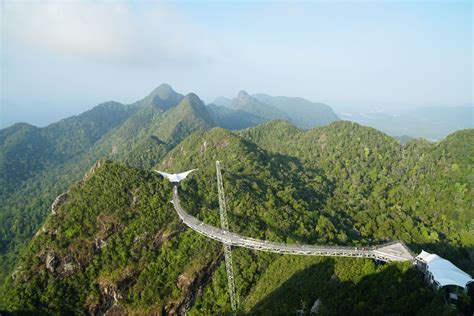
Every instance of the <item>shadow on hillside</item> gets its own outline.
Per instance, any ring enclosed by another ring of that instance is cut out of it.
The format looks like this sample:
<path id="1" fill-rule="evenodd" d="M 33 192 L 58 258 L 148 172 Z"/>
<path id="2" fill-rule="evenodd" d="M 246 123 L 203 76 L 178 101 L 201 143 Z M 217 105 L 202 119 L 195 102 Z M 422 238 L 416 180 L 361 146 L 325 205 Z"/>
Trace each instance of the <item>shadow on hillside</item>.
<path id="1" fill-rule="evenodd" d="M 264 297 L 247 313 L 251 315 L 283 315 L 296 314 L 302 310 L 302 315 L 309 315 L 312 306 L 317 299 L 322 300 L 318 315 L 413 315 L 417 314 L 424 315 L 456 315 L 455 311 L 449 309 L 444 303 L 441 294 L 424 285 L 421 273 L 412 268 L 404 269 L 401 265 L 391 264 L 382 265 L 378 272 L 364 276 L 358 282 L 338 280 L 334 273 L 335 259 L 329 258 L 323 262 L 315 264 L 304 270 L 296 273 L 275 290 Z M 348 260 L 343 260 L 342 264 L 352 265 L 354 261 Z M 355 267 L 348 267 L 349 271 Z M 361 263 L 361 269 L 365 266 Z"/>
<path id="2" fill-rule="evenodd" d="M 295 273 L 287 280 L 270 293 L 262 293 L 263 298 L 255 304 L 248 314 L 263 315 L 282 315 L 295 314 L 297 310 L 302 308 L 302 302 L 305 302 L 305 306 L 306 310 L 311 307 L 306 302 L 313 302 L 321 295 L 323 288 L 323 284 L 328 283 L 334 272 L 334 260 L 329 258 L 321 262 L 316 263 L 301 271 Z M 282 275 L 278 274 L 272 276 L 275 280 L 268 281 L 278 284 L 278 279 Z M 255 288 L 254 290 L 266 291 L 261 289 Z M 256 291 L 253 295 L 257 295 Z"/>

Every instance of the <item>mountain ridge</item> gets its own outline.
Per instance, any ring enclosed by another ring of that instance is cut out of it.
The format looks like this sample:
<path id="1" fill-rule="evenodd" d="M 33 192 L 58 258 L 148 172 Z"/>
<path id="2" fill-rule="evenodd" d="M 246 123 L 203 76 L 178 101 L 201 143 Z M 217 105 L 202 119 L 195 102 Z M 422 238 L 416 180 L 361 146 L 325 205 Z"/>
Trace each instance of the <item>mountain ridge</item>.
<path id="1" fill-rule="evenodd" d="M 196 130 L 210 129 L 214 123 L 200 99 L 192 93 L 181 106 L 177 104 L 165 110 L 152 104 L 136 102 L 130 106 L 117 103 L 108 103 L 102 104 L 80 115 L 64 119 L 45 128 L 38 128 L 26 125 L 20 125 L 0 131 L 0 174 L 0 196 L 4 202 L 0 205 L 0 277 L 10 270 L 22 244 L 30 238 L 49 211 L 49 206 L 56 196 L 80 177 L 98 159 L 110 159 L 145 168 L 151 167 L 183 138 Z M 23 135 L 11 133 L 16 129 L 25 131 Z M 163 86 L 159 86 L 154 92 L 161 93 Z M 172 100 L 175 95 L 172 91 L 168 91 Z M 119 110 L 118 115 L 111 114 L 115 109 Z M 12 137 L 16 137 L 14 146 Z M 50 135 L 42 135 L 47 131 Z"/>
<path id="2" fill-rule="evenodd" d="M 226 116 L 239 114 L 246 119 L 256 118 L 243 111 L 218 112 L 213 105 L 206 105 L 194 92 L 183 95 L 162 84 L 146 97 L 131 105 L 109 103 L 78 120 L 76 116 L 56 125 L 49 136 L 25 143 L 23 136 L 42 129 L 26 124 L 0 131 L 2 161 L 15 162 L 5 149 L 26 146 L 53 150 L 28 154 L 28 159 L 38 159 L 38 170 L 31 174 L 20 174 L 25 180 L 12 194 L 5 192 L 4 203 L 0 207 L 0 266 L 4 283 L 0 288 L 0 310 L 68 314 L 93 313 L 207 313 L 230 312 L 222 245 L 184 228 L 170 205 L 171 189 L 170 184 L 149 169 L 177 172 L 196 167 L 200 169 L 180 185 L 181 203 L 193 216 L 219 227 L 218 202 L 215 186 L 215 160 L 221 160 L 231 230 L 255 238 L 290 243 L 334 244 L 363 247 L 388 240 L 402 239 L 415 251 L 423 249 L 441 254 L 473 274 L 474 240 L 471 233 L 474 216 L 469 204 L 474 198 L 472 183 L 474 129 L 455 132 L 436 144 L 415 138 L 404 145 L 378 130 L 347 121 L 338 121 L 311 129 L 299 128 L 287 120 L 277 119 L 234 132 L 220 127 Z M 360 312 L 441 314 L 446 311 L 441 299 L 425 288 L 419 275 L 407 265 L 378 265 L 363 259 L 294 258 L 236 248 L 233 253 L 238 290 L 244 313 L 262 313 L 267 311 L 291 313 L 320 299 L 322 313 L 331 314 Z M 51 204 L 56 196 L 66 190 L 66 194 L 51 212 Z M 28 165 L 19 160 L 12 170 L 23 172 Z M 55 161 L 55 150 L 63 150 L 65 159 Z M 384 286 L 390 289 L 390 297 L 380 295 Z M 60 132 L 64 129 L 80 132 L 78 136 Z M 68 143 L 50 136 L 63 134 Z M 117 117 L 105 117 L 115 110 L 120 110 Z M 58 147 L 41 146 L 50 141 Z M 244 101 L 252 97 L 241 92 Z M 102 120 L 106 126 L 96 127 Z M 75 129 L 82 125 L 86 131 Z"/>
<path id="3" fill-rule="evenodd" d="M 415 245 L 415 249 L 425 248 L 427 242 L 456 243 L 458 239 L 469 246 L 467 219 L 452 217 L 448 212 L 445 219 L 425 210 L 431 208 L 431 199 L 453 208 L 466 208 L 468 199 L 458 205 L 456 189 L 441 195 L 446 185 L 423 186 L 412 196 L 406 191 L 407 199 L 390 200 L 398 194 L 397 182 L 411 181 L 404 173 L 423 182 L 423 174 L 435 174 L 456 162 L 461 170 L 469 165 L 470 149 L 457 144 L 463 139 L 474 137 L 473 131 L 462 131 L 440 145 L 415 142 L 406 147 L 381 132 L 349 122 L 340 122 L 306 131 L 280 120 L 235 133 L 218 127 L 192 133 L 166 154 L 156 167 L 171 172 L 196 167 L 200 169 L 181 184 L 181 203 L 192 214 L 210 224 L 219 225 L 214 163 L 217 158 L 222 161 L 231 230 L 256 238 L 291 243 L 301 242 L 355 245 L 364 245 L 388 239 L 402 238 Z M 83 182 L 72 186 L 68 198 L 46 221 L 42 230 L 30 243 L 15 272 L 15 281 L 8 281 L 9 294 L 5 297 L 13 308 L 28 306 L 31 312 L 44 310 L 61 313 L 100 312 L 118 310 L 122 313 L 188 311 L 192 313 L 230 311 L 221 245 L 182 227 L 170 203 L 171 185 L 155 173 L 107 161 Z M 445 312 L 443 301 L 425 288 L 421 278 L 409 265 L 375 265 L 372 261 L 361 259 L 295 257 L 263 253 L 237 248 L 233 252 L 239 294 L 242 299 L 242 309 L 247 312 L 280 311 L 291 312 L 297 310 L 302 299 L 307 306 L 320 297 L 324 313 L 378 310 L 382 313 L 394 310 L 394 300 L 398 312 Z M 464 253 L 436 248 L 472 270 L 472 263 L 461 261 Z M 446 161 L 437 156 L 452 146 L 461 152 Z M 390 288 L 390 299 L 377 294 L 385 282 L 399 284 Z M 466 184 L 461 175 L 450 171 L 447 176 Z M 281 295 L 294 284 L 299 284 L 288 297 Z M 76 296 L 60 296 L 64 288 Z M 283 143 L 277 147 L 267 139 L 275 139 Z M 339 148 L 345 148 L 345 155 L 337 155 Z M 417 211 L 416 202 L 421 203 L 423 212 Z M 192 292 L 200 288 L 202 294 L 195 296 Z M 343 293 L 335 299 L 331 292 Z M 408 163 L 399 166 L 398 159 Z M 309 291 L 316 283 L 322 285 Z M 417 166 L 422 156 L 425 162 Z M 402 305 L 408 298 L 411 304 Z M 29 277 L 32 282 L 21 282 Z M 430 162 L 441 161 L 441 165 Z"/>
<path id="4" fill-rule="evenodd" d="M 182 100 L 183 96 L 182 94 L 176 92 L 169 84 L 163 83 L 156 88 L 147 96 L 141 100 L 134 103 L 135 105 L 142 106 L 153 106 L 164 111 L 166 111 L 171 108 L 177 105 Z"/>
<path id="5" fill-rule="evenodd" d="M 284 112 L 289 113 L 293 122 L 300 127 L 305 128 L 310 128 L 327 124 L 340 119 L 329 106 L 323 103 L 314 103 L 303 98 L 299 97 L 272 96 L 265 94 L 254 94 L 253 97 L 260 101 L 274 106 Z"/>
<path id="6" fill-rule="evenodd" d="M 298 97 L 271 96 L 266 94 L 257 94 L 249 95 L 245 90 L 241 90 L 234 99 L 219 97 L 212 104 L 234 110 L 234 112 L 231 112 L 211 106 L 211 109 L 216 117 L 220 117 L 221 121 L 227 126 L 232 127 L 232 125 L 227 122 L 238 116 L 245 118 L 243 119 L 248 122 L 242 127 L 250 127 L 257 124 L 252 124 L 252 115 L 260 119 L 260 123 L 264 121 L 275 119 L 282 119 L 290 121 L 299 127 L 308 129 L 314 127 L 328 124 L 339 119 L 332 109 L 328 105 L 321 103 L 314 103 L 302 98 Z M 244 114 L 248 112 L 246 120 Z M 240 111 L 239 115 L 236 111 Z"/>

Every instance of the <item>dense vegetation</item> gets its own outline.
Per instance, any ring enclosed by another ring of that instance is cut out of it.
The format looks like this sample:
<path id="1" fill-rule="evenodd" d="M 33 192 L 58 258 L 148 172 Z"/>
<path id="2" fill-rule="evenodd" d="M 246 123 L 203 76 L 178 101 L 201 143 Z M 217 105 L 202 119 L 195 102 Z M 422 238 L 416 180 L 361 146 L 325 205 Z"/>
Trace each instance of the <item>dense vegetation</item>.
<path id="1" fill-rule="evenodd" d="M 346 122 L 334 123 L 326 127 L 303 132 L 282 121 L 274 121 L 256 128 L 243 131 L 242 136 L 269 150 L 298 157 L 307 166 L 316 170 L 322 170 L 326 179 L 334 188 L 329 196 L 326 209 L 333 224 L 345 226 L 349 236 L 365 242 L 370 242 L 375 239 L 382 240 L 388 237 L 403 240 L 409 244 L 417 251 L 423 247 L 444 253 L 449 259 L 454 259 L 473 274 L 474 215 L 472 204 L 474 197 L 473 181 L 474 169 L 474 148 L 469 145 L 474 140 L 474 130 L 465 130 L 454 133 L 441 142 L 433 144 L 423 140 L 414 140 L 403 147 L 393 139 L 373 129 Z M 313 144 L 309 150 L 306 144 Z"/>
<path id="2" fill-rule="evenodd" d="M 210 114 L 218 126 L 222 127 L 229 130 L 237 130 L 246 128 L 251 127 L 257 125 L 266 121 L 267 120 L 261 117 L 242 110 L 234 110 L 223 106 L 219 106 L 214 104 L 208 104 L 207 108 Z"/>
<path id="3" fill-rule="evenodd" d="M 61 162 L 51 155 L 52 163 L 34 150 L 25 159 L 42 159 L 31 171 L 18 164 L 18 186 L 5 191 L 0 209 L 1 265 L 5 280 L 0 288 L 0 310 L 46 314 L 98 314 L 110 311 L 139 314 L 188 312 L 192 315 L 206 315 L 230 311 L 221 244 L 196 234 L 181 224 L 170 203 L 171 189 L 168 183 L 150 170 L 154 166 L 165 171 L 180 171 L 194 167 L 200 170 L 180 185 L 183 206 L 192 214 L 208 223 L 219 226 L 214 164 L 217 159 L 222 161 L 231 230 L 253 237 L 290 243 L 367 245 L 395 239 L 403 239 L 415 252 L 423 249 L 435 252 L 451 260 L 469 273 L 474 274 L 474 217 L 473 204 L 474 130 L 458 131 L 437 144 L 415 139 L 404 145 L 376 130 L 347 122 L 335 122 L 327 126 L 303 131 L 285 121 L 273 121 L 234 133 L 214 126 L 220 123 L 196 95 L 181 96 L 164 84 L 135 105 L 122 107 L 129 112 L 108 127 L 92 134 L 78 145 L 68 144 Z M 451 314 L 439 294 L 424 286 L 421 275 L 407 263 L 378 265 L 367 259 L 304 257 L 271 254 L 235 248 L 234 261 L 240 312 L 254 314 L 291 314 L 299 311 L 307 314 L 317 304 L 321 314 Z M 12 163 L 10 153 L 43 144 L 30 136 L 38 128 L 19 124 L 15 129 L 2 130 L 2 167 Z M 65 198 L 51 213 L 51 203 L 54 197 L 68 189 Z M 121 163 L 100 160 L 84 177 L 84 172 L 101 156 Z M 37 232 L 25 248 L 18 247 Z"/>
<path id="4" fill-rule="evenodd" d="M 91 110 L 80 115 L 68 118 L 40 129 L 22 122 L 7 128 L 0 130 L 0 171 L 0 197 L 4 197 L 27 180 L 44 170 L 64 163 L 89 150 L 94 144 L 99 139 L 109 131 L 119 125 L 135 111 L 134 107 L 124 105 L 114 102 L 108 102 L 97 106 Z"/>
<path id="5" fill-rule="evenodd" d="M 74 181 L 78 181 L 94 162 L 104 157 L 147 169 L 154 165 L 173 147 L 192 132 L 211 128 L 214 123 L 201 100 L 193 93 L 184 97 L 172 90 L 170 86 L 163 84 L 157 88 L 148 96 L 132 105 L 123 105 L 113 102 L 104 103 L 76 117 L 69 118 L 43 128 L 38 128 L 25 124 L 18 124 L 0 131 L 0 209 L 0 280 L 9 274 L 18 255 L 20 246 L 31 238 L 50 211 L 50 205 L 56 196 L 67 189 Z"/>
<path id="6" fill-rule="evenodd" d="M 68 193 L 67 201 L 58 207 L 55 215 L 49 217 L 23 254 L 23 259 L 14 273 L 15 287 L 4 293 L 9 299 L 9 309 L 40 313 L 82 313 L 87 311 L 95 314 L 108 309 L 114 304 L 114 297 L 124 299 L 132 309 L 145 311 L 150 308 L 164 308 L 162 303 L 180 299 L 181 293 L 175 282 L 182 273 L 183 278 L 200 270 L 217 254 L 216 245 L 208 242 L 203 238 L 194 236 L 190 231 L 178 235 L 178 221 L 169 205 L 169 187 L 158 175 L 101 161 L 84 183 L 73 186 Z M 177 308 L 176 304 L 170 303 L 168 309 Z"/>
<path id="7" fill-rule="evenodd" d="M 261 102 L 271 105 L 284 112 L 289 114 L 290 120 L 292 123 L 299 127 L 307 129 L 328 124 L 339 119 L 332 109 L 328 105 L 321 103 L 314 103 L 299 97 L 272 96 L 265 94 L 256 94 L 252 96 Z"/>
<path id="8" fill-rule="evenodd" d="M 114 102 L 106 102 L 80 115 L 59 121 L 44 128 L 37 128 L 24 123 L 16 124 L 0 131 L 0 278 L 4 278 L 11 269 L 16 259 L 20 245 L 29 240 L 50 210 L 50 206 L 56 195 L 63 191 L 83 174 L 97 158 L 92 156 L 84 160 L 100 138 L 105 137 L 137 110 L 134 106 L 127 106 Z"/>
<path id="9" fill-rule="evenodd" d="M 271 96 L 264 94 L 256 94 L 251 96 L 244 91 L 240 91 L 236 97 L 232 99 L 221 97 L 216 99 L 213 104 L 209 106 L 209 110 L 216 120 L 219 126 L 232 130 L 250 127 L 265 121 L 275 119 L 284 119 L 299 127 L 308 129 L 328 124 L 339 119 L 330 107 L 321 103 L 314 103 L 302 98 L 296 97 Z"/>
<path id="10" fill-rule="evenodd" d="M 469 172 L 456 173 L 457 169 L 472 168 L 471 147 L 463 145 L 472 138 L 472 131 L 462 131 L 437 144 L 415 142 L 404 148 L 396 141 L 374 130 L 343 121 L 305 133 L 284 122 L 278 121 L 235 134 L 219 128 L 192 134 L 166 155 L 158 167 L 173 171 L 196 166 L 200 170 L 182 184 L 183 205 L 191 213 L 209 223 L 219 225 L 215 184 L 214 160 L 219 159 L 225 162 L 224 175 L 231 229 L 249 236 L 287 242 L 366 244 L 401 238 L 416 248 L 435 249 L 469 271 L 473 270 L 472 261 L 463 261 L 466 255 L 472 255 L 472 241 L 469 234 L 472 217 Z M 43 227 L 24 252 L 12 279 L 7 279 L 5 287 L 12 289 L 3 304 L 5 309 L 66 313 L 100 312 L 112 308 L 119 312 L 145 313 L 182 311 L 190 308 L 190 314 L 207 314 L 230 310 L 221 245 L 198 235 L 181 225 L 169 202 L 171 190 L 165 181 L 152 173 L 110 163 L 102 163 L 84 182 L 71 188 L 65 203 L 60 206 L 55 215 L 50 215 Z M 449 313 L 440 296 L 424 286 L 420 275 L 407 264 L 378 266 L 369 260 L 283 256 L 238 249 L 234 253 L 237 285 L 241 311 L 248 313 L 293 313 L 301 309 L 308 313 L 316 300 L 320 301 L 320 312 L 324 314 L 385 313 L 434 314 Z M 443 198 L 443 181 L 456 181 L 465 189 L 463 198 Z M 399 186 L 409 185 L 406 174 L 416 178 L 415 187 L 421 186 L 424 198 L 418 197 L 416 206 L 410 206 L 418 191 L 401 192 Z M 412 168 L 420 168 L 420 157 L 424 155 L 431 170 L 416 173 L 401 160 L 410 161 L 416 153 L 418 159 Z M 431 194 L 452 211 L 442 216 L 433 216 Z M 425 187 L 423 183 L 428 179 L 433 186 Z M 284 143 L 286 138 L 296 144 Z M 424 179 L 430 173 L 434 178 Z"/>

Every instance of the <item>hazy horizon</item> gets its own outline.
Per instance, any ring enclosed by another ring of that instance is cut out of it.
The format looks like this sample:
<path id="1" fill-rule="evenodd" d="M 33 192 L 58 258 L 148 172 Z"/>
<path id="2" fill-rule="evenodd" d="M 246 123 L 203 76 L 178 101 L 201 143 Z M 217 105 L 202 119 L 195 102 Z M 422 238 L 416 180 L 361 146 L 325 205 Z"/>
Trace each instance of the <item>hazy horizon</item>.
<path id="1" fill-rule="evenodd" d="M 301 97 L 330 105 L 336 112 L 382 110 L 394 112 L 405 111 L 415 107 L 472 105 L 472 3 L 465 2 L 384 3 L 229 3 L 102 3 L 92 2 L 70 3 L 22 3 L 2 2 L 1 19 L 1 128 L 22 120 L 40 127 L 68 116 L 78 114 L 102 102 L 113 100 L 127 104 L 142 98 L 164 81 L 181 93 L 194 92 L 208 103 L 220 96 L 233 97 L 242 89 L 248 92 Z"/>

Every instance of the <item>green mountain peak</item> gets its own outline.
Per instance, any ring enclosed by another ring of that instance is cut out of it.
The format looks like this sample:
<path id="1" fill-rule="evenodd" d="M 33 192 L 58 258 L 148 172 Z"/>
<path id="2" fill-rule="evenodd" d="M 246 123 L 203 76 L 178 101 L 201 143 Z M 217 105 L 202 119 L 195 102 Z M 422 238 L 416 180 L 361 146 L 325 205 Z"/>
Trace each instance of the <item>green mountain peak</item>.
<path id="1" fill-rule="evenodd" d="M 190 92 L 192 93 L 188 93 L 183 99 L 196 104 L 200 104 L 204 105 L 203 101 L 194 93 Z"/>
<path id="2" fill-rule="evenodd" d="M 193 120 L 197 120 L 202 121 L 210 127 L 212 127 L 216 125 L 213 119 L 210 115 L 203 101 L 194 93 L 190 93 L 183 97 L 183 98 L 176 108 L 175 114 L 177 117 L 181 117 L 181 119 L 193 117 Z"/>
<path id="3" fill-rule="evenodd" d="M 173 94 L 175 94 L 177 93 L 170 85 L 166 83 L 162 83 L 157 87 L 149 94 L 152 96 L 159 96 L 162 98 L 166 98 Z"/>
<path id="4" fill-rule="evenodd" d="M 244 90 L 240 90 L 237 96 L 238 100 L 240 98 L 247 98 L 251 96 Z"/>
<path id="5" fill-rule="evenodd" d="M 436 143 L 415 139 L 404 145 L 378 130 L 347 121 L 331 121 L 327 106 L 300 98 L 253 95 L 240 91 L 228 108 L 205 104 L 195 93 L 182 96 L 165 83 L 133 106 L 108 101 L 78 116 L 65 119 L 42 129 L 20 123 L 0 132 L 0 312 L 39 314 L 205 314 L 230 313 L 224 257 L 221 244 L 186 228 L 170 203 L 172 193 L 170 183 L 151 170 L 154 166 L 166 172 L 178 172 L 195 168 L 200 169 L 180 184 L 180 197 L 183 209 L 207 224 L 219 227 L 215 161 L 221 160 L 230 231 L 249 237 L 290 244 L 343 245 L 350 247 L 367 247 L 391 240 L 403 240 L 415 253 L 424 249 L 447 257 L 470 274 L 474 273 L 472 259 L 472 213 L 473 129 L 459 131 Z M 380 264 L 369 259 L 285 255 L 235 248 L 233 252 L 236 284 L 241 303 L 239 314 L 294 314 L 320 303 L 319 314 L 449 314 L 441 296 L 426 288 L 421 275 L 411 264 Z M 262 124 L 236 132 L 220 128 L 225 127 Z M 327 125 L 313 128 L 325 116 Z"/>
<path id="6" fill-rule="evenodd" d="M 163 83 L 153 90 L 149 95 L 138 103 L 144 106 L 152 106 L 161 110 L 166 111 L 175 106 L 180 102 L 183 97 L 183 95 L 176 92 L 169 84 Z"/>

